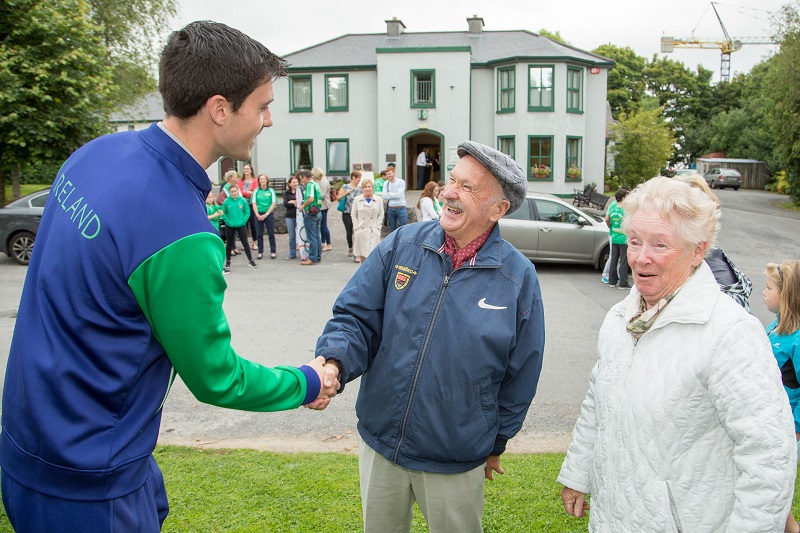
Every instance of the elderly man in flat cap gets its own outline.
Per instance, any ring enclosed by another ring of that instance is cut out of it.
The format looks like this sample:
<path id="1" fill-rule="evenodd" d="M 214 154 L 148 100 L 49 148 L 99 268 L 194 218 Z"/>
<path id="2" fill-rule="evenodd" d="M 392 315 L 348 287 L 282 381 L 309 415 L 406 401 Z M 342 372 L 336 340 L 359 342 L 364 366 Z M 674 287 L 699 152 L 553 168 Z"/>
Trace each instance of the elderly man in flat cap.
<path id="1" fill-rule="evenodd" d="M 341 384 L 362 377 L 356 406 L 360 437 L 360 479 L 365 532 L 410 532 L 414 501 L 418 503 L 432 533 L 482 531 L 483 481 L 503 472 L 499 461 L 508 441 L 519 431 L 535 393 L 541 369 L 544 343 L 544 316 L 538 279 L 533 264 L 501 237 L 497 221 L 525 201 L 527 186 L 523 172 L 511 158 L 489 147 L 468 140 L 457 147 L 460 158 L 445 189 L 441 220 L 406 225 L 391 234 L 373 251 L 336 300 L 331 318 L 318 342 L 315 353 L 338 367 Z"/>

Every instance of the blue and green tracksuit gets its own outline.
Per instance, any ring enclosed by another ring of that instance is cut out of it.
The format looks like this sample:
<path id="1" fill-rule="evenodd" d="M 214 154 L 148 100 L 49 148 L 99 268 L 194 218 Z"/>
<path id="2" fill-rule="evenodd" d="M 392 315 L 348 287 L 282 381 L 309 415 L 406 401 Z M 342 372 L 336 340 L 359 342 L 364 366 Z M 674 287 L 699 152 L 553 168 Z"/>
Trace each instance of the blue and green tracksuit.
<path id="1" fill-rule="evenodd" d="M 203 204 L 211 186 L 207 174 L 194 158 L 155 124 L 146 130 L 108 135 L 95 140 L 76 151 L 63 166 L 55 179 L 42 219 L 22 295 L 10 351 L 3 394 L 0 463 L 2 473 L 32 491 L 67 500 L 98 501 L 119 498 L 136 490 L 148 480 L 164 402 L 175 371 L 200 401 L 224 407 L 254 411 L 272 411 L 295 408 L 316 398 L 320 382 L 314 370 L 305 366 L 268 368 L 241 358 L 230 345 L 230 330 L 222 306 L 226 283 L 222 275 L 223 245 L 208 218 Z"/>

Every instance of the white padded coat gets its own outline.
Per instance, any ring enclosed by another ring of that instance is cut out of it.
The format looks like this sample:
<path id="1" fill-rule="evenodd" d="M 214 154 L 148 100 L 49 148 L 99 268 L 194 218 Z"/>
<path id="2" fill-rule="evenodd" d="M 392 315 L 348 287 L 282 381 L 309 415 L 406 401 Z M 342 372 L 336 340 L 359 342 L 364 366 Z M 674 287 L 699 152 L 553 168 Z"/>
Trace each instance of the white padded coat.
<path id="1" fill-rule="evenodd" d="M 637 343 L 625 329 L 629 320 L 637 310 L 640 296 L 636 289 L 609 311 L 600 330 L 598 346 L 599 359 L 591 373 L 590 384 L 558 481 L 567 487 L 590 494 L 590 532 L 656 532 L 781 532 L 791 504 L 796 470 L 796 443 L 789 403 L 763 325 L 729 297 L 721 293 L 705 261 Z"/>

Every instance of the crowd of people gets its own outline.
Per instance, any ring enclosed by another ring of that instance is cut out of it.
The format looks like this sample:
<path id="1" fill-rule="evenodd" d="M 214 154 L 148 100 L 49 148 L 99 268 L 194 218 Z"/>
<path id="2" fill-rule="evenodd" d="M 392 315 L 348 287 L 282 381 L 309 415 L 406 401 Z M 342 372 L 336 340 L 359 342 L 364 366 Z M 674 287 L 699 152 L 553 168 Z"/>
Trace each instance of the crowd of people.
<path id="1" fill-rule="evenodd" d="M 277 258 L 275 219 L 274 211 L 279 202 L 283 204 L 285 225 L 288 235 L 288 260 L 299 258 L 302 266 L 317 265 L 322 259 L 322 252 L 334 250 L 328 221 L 329 212 L 335 207 L 341 214 L 349 256 L 357 263 L 362 263 L 381 240 L 383 226 L 390 226 L 391 232 L 407 223 L 407 213 L 405 181 L 395 176 L 395 167 L 391 164 L 376 177 L 371 172 L 366 178 L 361 171 L 356 170 L 351 173 L 348 180 L 333 188 L 330 180 L 321 168 L 301 169 L 289 178 L 280 200 L 279 195 L 270 185 L 270 178 L 264 173 L 253 179 L 255 172 L 251 163 L 245 163 L 241 175 L 234 169 L 225 173 L 217 195 L 209 193 L 206 201 L 208 219 L 226 243 L 226 261 L 222 272 L 230 273 L 231 257 L 244 254 L 250 267 L 258 268 L 250 250 L 257 251 L 256 260 L 262 260 L 265 254 L 265 235 L 268 240 L 270 259 Z M 428 181 L 416 206 L 419 220 L 439 220 L 442 208 L 444 181 Z M 242 247 L 237 248 L 237 238 Z"/>

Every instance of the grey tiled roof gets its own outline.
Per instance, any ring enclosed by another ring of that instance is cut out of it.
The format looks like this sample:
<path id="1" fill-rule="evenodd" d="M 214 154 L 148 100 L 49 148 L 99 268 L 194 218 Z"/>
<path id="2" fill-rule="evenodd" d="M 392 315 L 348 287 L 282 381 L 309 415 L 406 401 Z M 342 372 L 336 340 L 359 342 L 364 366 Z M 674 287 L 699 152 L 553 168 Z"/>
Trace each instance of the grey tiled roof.
<path id="1" fill-rule="evenodd" d="M 159 92 L 156 91 L 145 95 L 134 103 L 128 106 L 122 108 L 110 115 L 110 123 L 151 122 L 157 122 L 163 119 L 165 115 L 162 99 Z"/>
<path id="2" fill-rule="evenodd" d="M 345 35 L 284 56 L 290 63 L 290 71 L 324 67 L 375 67 L 377 63 L 377 49 L 398 48 L 471 47 L 471 63 L 475 66 L 491 64 L 509 60 L 526 59 L 572 60 L 586 64 L 609 67 L 613 66 L 613 60 L 560 43 L 526 30 L 509 31 L 486 31 L 476 34 L 465 32 L 438 32 L 404 33 L 399 36 L 390 36 L 384 33 Z"/>

